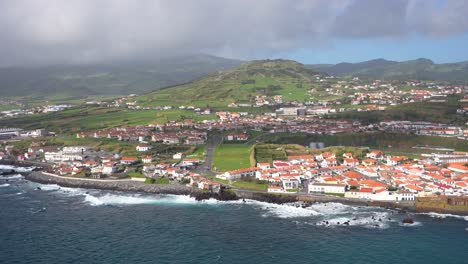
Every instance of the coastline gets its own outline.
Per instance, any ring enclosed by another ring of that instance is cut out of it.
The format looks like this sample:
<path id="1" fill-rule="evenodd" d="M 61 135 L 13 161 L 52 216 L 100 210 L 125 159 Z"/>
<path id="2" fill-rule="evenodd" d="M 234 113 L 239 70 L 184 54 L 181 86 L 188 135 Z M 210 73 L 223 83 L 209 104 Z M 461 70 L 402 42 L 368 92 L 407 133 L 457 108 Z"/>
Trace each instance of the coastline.
<path id="1" fill-rule="evenodd" d="M 226 191 L 218 193 L 212 193 L 193 188 L 183 185 L 165 185 L 147 184 L 138 181 L 124 180 L 103 180 L 85 179 L 65 177 L 40 171 L 34 171 L 29 173 L 24 174 L 25 178 L 30 181 L 45 184 L 55 184 L 65 187 L 106 190 L 129 192 L 140 192 L 156 194 L 164 194 L 189 195 L 198 200 L 203 200 L 213 198 L 221 201 L 228 200 L 239 200 L 246 199 L 269 203 L 280 204 L 297 202 L 301 202 L 306 205 L 308 204 L 333 202 L 356 206 L 364 206 L 379 207 L 398 210 L 415 212 L 416 208 L 412 202 L 402 203 L 391 202 L 369 201 L 337 197 L 294 194 L 276 194 L 243 190 L 238 190 Z"/>
<path id="2" fill-rule="evenodd" d="M 429 213 L 454 214 L 459 215 L 468 216 L 468 210 L 455 210 L 442 206 L 426 206 L 416 201 L 405 202 L 379 201 L 352 199 L 339 197 L 299 194 L 276 194 L 246 190 L 233 190 L 216 193 L 212 193 L 183 185 L 168 185 L 146 184 L 144 182 L 128 180 L 110 180 L 86 179 L 66 177 L 48 173 L 39 169 L 28 173 L 20 172 L 27 180 L 43 184 L 56 184 L 60 186 L 66 187 L 103 190 L 129 192 L 140 192 L 154 194 L 188 195 L 200 201 L 213 198 L 220 201 L 249 199 L 268 203 L 279 204 L 299 202 L 306 206 L 316 203 L 323 203 L 332 202 L 355 206 L 362 206 L 377 207 L 389 209 L 398 210 L 402 212 Z M 29 162 L 18 162 L 2 161 L 0 164 L 4 165 L 19 166 L 38 166 Z"/>

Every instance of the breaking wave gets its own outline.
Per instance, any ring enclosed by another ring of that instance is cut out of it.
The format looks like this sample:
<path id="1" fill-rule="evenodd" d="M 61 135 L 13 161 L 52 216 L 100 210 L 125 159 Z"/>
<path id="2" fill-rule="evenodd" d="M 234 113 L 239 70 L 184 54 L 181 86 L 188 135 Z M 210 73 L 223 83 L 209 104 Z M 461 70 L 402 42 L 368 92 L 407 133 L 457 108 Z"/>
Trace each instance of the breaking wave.
<path id="1" fill-rule="evenodd" d="M 23 176 L 19 174 L 14 174 L 16 175 L 8 176 L 0 176 L 0 179 L 9 179 L 7 180 L 14 179 L 22 179 L 23 177 Z"/>
<path id="2" fill-rule="evenodd" d="M 7 187 L 11 185 L 6 183 L 5 184 L 1 184 L 0 187 Z"/>
<path id="3" fill-rule="evenodd" d="M 17 172 L 29 172 L 33 170 L 35 168 L 33 167 L 19 167 L 8 165 L 0 165 L 0 170 L 15 170 Z"/>
<path id="4" fill-rule="evenodd" d="M 420 214 L 429 216 L 429 217 L 442 219 L 449 218 L 464 219 L 462 220 L 468 221 L 468 216 L 464 216 L 451 214 L 444 214 L 432 212 L 428 213 L 420 213 Z"/>

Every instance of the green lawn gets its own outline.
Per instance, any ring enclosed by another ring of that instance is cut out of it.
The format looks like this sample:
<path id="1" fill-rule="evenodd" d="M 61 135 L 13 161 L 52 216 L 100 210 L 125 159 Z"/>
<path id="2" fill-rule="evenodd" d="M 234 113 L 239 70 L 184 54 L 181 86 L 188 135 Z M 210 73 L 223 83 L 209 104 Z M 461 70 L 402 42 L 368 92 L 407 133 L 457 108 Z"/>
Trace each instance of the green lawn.
<path id="1" fill-rule="evenodd" d="M 231 185 L 235 187 L 252 190 L 261 191 L 266 191 L 268 187 L 268 184 L 266 183 L 260 183 L 248 181 L 239 180 L 237 181 L 230 182 L 227 180 L 220 179 L 218 178 L 214 178 L 214 180 L 222 183 Z"/>
<path id="2" fill-rule="evenodd" d="M 201 159 L 201 160 L 205 159 L 205 146 L 203 145 L 199 145 L 201 146 L 196 146 L 194 152 L 186 156 L 189 158 L 194 158 Z"/>
<path id="3" fill-rule="evenodd" d="M 222 145 L 216 146 L 213 156 L 213 168 L 217 171 L 223 172 L 226 171 L 233 170 L 241 168 L 246 168 L 251 167 L 250 160 L 250 153 L 251 147 L 243 144 L 224 144 Z"/>

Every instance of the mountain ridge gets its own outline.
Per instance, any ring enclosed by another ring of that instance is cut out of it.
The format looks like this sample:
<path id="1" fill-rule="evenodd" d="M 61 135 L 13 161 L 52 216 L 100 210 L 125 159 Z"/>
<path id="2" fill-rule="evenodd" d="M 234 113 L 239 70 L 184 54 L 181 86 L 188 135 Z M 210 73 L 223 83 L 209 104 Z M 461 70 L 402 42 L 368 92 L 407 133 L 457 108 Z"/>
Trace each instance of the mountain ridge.
<path id="1" fill-rule="evenodd" d="M 438 64 L 427 58 L 420 58 L 412 60 L 402 61 L 393 61 L 380 58 L 378 59 L 355 63 L 350 63 L 344 62 L 336 64 L 311 64 L 307 65 L 309 68 L 332 75 L 341 76 L 352 76 L 372 78 L 404 80 L 411 79 L 441 81 L 468 81 L 468 61 L 452 63 L 444 63 Z"/>

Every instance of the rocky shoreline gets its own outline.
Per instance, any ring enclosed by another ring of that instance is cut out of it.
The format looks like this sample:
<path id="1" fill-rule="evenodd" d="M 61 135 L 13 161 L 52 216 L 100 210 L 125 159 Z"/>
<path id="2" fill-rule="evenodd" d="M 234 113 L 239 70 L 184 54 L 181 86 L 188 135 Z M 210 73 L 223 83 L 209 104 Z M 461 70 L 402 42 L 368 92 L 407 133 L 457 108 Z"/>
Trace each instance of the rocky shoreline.
<path id="1" fill-rule="evenodd" d="M 65 187 L 93 189 L 117 191 L 134 192 L 141 192 L 159 194 L 191 195 L 192 191 L 192 188 L 182 185 L 166 185 L 146 184 L 142 182 L 128 180 L 88 180 L 84 179 L 59 177 L 44 173 L 39 170 L 24 174 L 26 179 L 35 182 L 45 184 L 56 184 Z"/>
<path id="2" fill-rule="evenodd" d="M 212 193 L 182 185 L 168 185 L 146 184 L 143 182 L 128 180 L 99 180 L 72 178 L 59 176 L 43 172 L 39 170 L 27 173 L 21 172 L 16 172 L 23 174 L 27 180 L 44 184 L 56 184 L 65 187 L 93 189 L 128 192 L 141 192 L 155 194 L 189 195 L 199 201 L 209 199 L 214 199 L 222 201 L 237 200 L 242 200 L 247 199 L 270 203 L 279 204 L 299 202 L 303 206 L 307 206 L 316 203 L 335 202 L 355 206 L 362 206 L 379 207 L 389 209 L 398 210 L 402 212 L 416 212 L 421 213 L 434 212 L 446 214 L 468 215 L 468 211 L 460 210 L 451 210 L 447 208 L 423 208 L 419 206 L 414 202 L 398 202 L 370 201 L 327 196 L 319 196 L 295 194 L 274 194 L 262 192 L 257 192 L 245 190 L 222 190 L 218 193 Z"/>
<path id="3" fill-rule="evenodd" d="M 305 205 L 309 205 L 314 203 L 335 202 L 350 205 L 367 206 L 382 207 L 407 211 L 415 211 L 414 203 L 399 203 L 353 200 L 337 197 L 300 195 L 296 194 L 275 194 L 242 190 L 222 190 L 218 193 L 214 193 L 208 192 L 182 185 L 166 185 L 146 184 L 142 182 L 127 180 L 94 180 L 64 177 L 38 171 L 34 171 L 23 175 L 28 180 L 44 184 L 56 184 L 65 187 L 118 191 L 129 192 L 139 192 L 159 194 L 189 195 L 199 201 L 210 199 L 214 199 L 223 201 L 249 199 L 264 202 L 278 204 L 300 202 Z"/>

